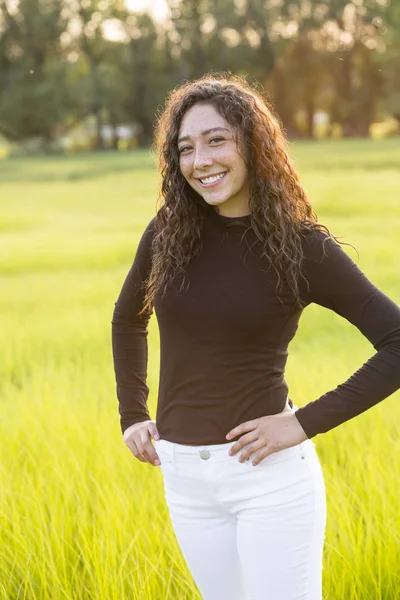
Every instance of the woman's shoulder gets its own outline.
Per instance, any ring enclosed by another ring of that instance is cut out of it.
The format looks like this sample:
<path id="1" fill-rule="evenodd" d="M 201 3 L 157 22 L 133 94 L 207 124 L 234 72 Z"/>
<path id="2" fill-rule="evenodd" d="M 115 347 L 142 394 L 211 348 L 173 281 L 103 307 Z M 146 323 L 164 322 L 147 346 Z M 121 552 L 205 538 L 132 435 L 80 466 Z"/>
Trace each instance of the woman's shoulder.
<path id="1" fill-rule="evenodd" d="M 137 259 L 144 261 L 148 261 L 150 259 L 152 246 L 155 232 L 156 222 L 156 216 L 150 220 L 145 228 L 139 237 L 136 252 Z"/>
<path id="2" fill-rule="evenodd" d="M 141 238 L 139 244 L 147 246 L 147 245 L 151 245 L 156 230 L 157 216 L 156 214 L 148 223 L 144 230 L 142 231 Z"/>
<path id="3" fill-rule="evenodd" d="M 340 249 L 340 246 L 336 240 L 334 235 L 329 231 L 327 227 L 319 223 L 313 223 L 303 227 L 301 234 L 303 258 L 307 261 L 318 262 L 322 261 L 324 257 L 331 254 L 338 248 Z"/>
<path id="4" fill-rule="evenodd" d="M 163 205 L 151 219 L 148 223 L 143 235 L 147 235 L 152 238 L 158 231 L 162 230 L 168 220 L 169 216 L 168 209 Z"/>
<path id="5" fill-rule="evenodd" d="M 148 223 L 144 231 L 144 234 L 147 234 L 154 235 L 155 230 L 157 221 L 157 215 L 155 215 Z"/>
<path id="6" fill-rule="evenodd" d="M 358 281 L 364 276 L 353 260 L 338 241 L 336 236 L 329 231 L 324 225 L 316 224 L 311 229 L 303 234 L 303 252 L 302 273 L 308 283 L 308 292 L 312 292 L 314 296 L 319 298 L 328 294 L 332 296 L 348 291 Z M 346 246 L 354 247 L 346 242 Z"/>

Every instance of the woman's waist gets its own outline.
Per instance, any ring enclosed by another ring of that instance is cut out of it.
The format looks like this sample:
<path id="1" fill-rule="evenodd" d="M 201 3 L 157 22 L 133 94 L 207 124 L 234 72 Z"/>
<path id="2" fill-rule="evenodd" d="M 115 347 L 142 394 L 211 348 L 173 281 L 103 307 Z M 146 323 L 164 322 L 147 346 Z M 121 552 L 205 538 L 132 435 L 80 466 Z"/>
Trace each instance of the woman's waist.
<path id="1" fill-rule="evenodd" d="M 226 444 L 226 434 L 232 429 L 245 422 L 265 416 L 277 414 L 297 409 L 289 398 L 286 396 L 279 400 L 275 397 L 273 404 L 263 398 L 246 409 L 239 400 L 212 406 L 198 401 L 196 405 L 188 404 L 176 399 L 174 403 L 167 405 L 159 402 L 157 409 L 156 423 L 160 438 L 173 443 L 195 448 L 205 445 L 219 447 Z"/>
<path id="2" fill-rule="evenodd" d="M 200 444 L 194 445 L 182 444 L 161 438 L 154 441 L 155 448 L 162 461 L 172 464 L 184 463 L 201 464 L 211 464 L 232 461 L 237 458 L 229 454 L 229 450 L 237 442 L 233 441 L 216 444 Z M 270 464 L 283 461 L 299 455 L 314 449 L 314 444 L 309 440 L 305 440 L 307 441 L 292 447 L 286 448 L 269 456 L 262 462 Z M 297 410 L 297 405 L 296 407 L 288 398 L 282 412 Z M 240 452 L 241 452 L 247 447 L 245 445 Z"/>

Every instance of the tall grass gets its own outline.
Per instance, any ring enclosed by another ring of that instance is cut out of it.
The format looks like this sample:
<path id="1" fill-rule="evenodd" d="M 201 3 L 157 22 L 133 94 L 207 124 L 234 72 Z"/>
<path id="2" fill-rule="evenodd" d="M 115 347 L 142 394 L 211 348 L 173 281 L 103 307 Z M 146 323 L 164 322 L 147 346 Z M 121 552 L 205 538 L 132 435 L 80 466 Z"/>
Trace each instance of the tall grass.
<path id="1" fill-rule="evenodd" d="M 1 256 L 0 293 L 1 313 L 0 412 L 0 598 L 6 600 L 197 600 L 201 599 L 179 550 L 168 517 L 159 469 L 137 461 L 123 444 L 119 428 L 110 342 L 110 324 L 114 303 L 135 254 L 138 239 L 154 213 L 158 179 L 151 157 L 140 152 L 131 154 L 0 161 L 1 196 L 0 227 Z M 399 392 L 357 418 L 314 440 L 324 469 L 328 500 L 328 518 L 324 562 L 324 600 L 395 600 L 400 598 L 400 498 L 400 397 Z M 368 276 L 395 301 L 400 302 L 400 252 L 399 247 L 400 203 L 398 197 L 400 141 L 295 143 L 291 150 L 320 218 L 336 234 L 357 247 L 359 258 L 351 248 L 346 249 Z M 346 379 L 374 350 L 355 328 L 331 312 L 312 305 L 304 312 L 296 338 L 291 345 L 287 373 L 291 399 L 301 406 Z M 159 360 L 158 333 L 154 317 L 150 323 L 149 358 L 150 413 L 155 416 Z"/>

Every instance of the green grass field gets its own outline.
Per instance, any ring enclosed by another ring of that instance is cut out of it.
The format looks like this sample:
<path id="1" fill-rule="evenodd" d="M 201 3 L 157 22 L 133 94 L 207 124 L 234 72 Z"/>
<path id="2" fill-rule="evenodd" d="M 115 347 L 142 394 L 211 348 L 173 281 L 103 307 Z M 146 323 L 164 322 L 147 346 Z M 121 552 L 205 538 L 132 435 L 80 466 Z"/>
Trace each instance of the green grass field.
<path id="1" fill-rule="evenodd" d="M 0 160 L 1 305 L 0 418 L 0 598 L 6 600 L 200 600 L 170 526 L 159 469 L 136 460 L 122 442 L 118 417 L 110 338 L 112 308 L 134 257 L 138 239 L 155 212 L 158 182 L 153 159 L 146 153 Z M 395 600 L 400 598 L 400 393 L 329 433 L 314 438 L 325 474 L 328 499 L 328 513 L 324 565 L 324 600 Z M 400 138 L 384 141 L 347 141 L 292 144 L 291 149 L 306 188 L 322 222 L 357 249 L 345 248 L 371 280 L 399 304 L 400 300 L 400 202 L 399 198 Z M 301 406 L 345 380 L 375 351 L 353 326 L 326 310 L 312 305 L 303 313 L 298 334 L 291 346 L 287 374 L 291 397 Z M 158 334 L 155 317 L 150 322 L 149 349 L 150 413 L 155 417 L 159 358 Z"/>

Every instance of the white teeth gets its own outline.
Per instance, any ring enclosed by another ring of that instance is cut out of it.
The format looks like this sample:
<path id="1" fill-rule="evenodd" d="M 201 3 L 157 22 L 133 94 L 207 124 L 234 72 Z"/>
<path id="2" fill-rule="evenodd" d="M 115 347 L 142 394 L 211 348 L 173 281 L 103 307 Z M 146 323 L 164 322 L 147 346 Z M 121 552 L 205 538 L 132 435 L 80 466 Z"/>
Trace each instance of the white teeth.
<path id="1" fill-rule="evenodd" d="M 206 184 L 213 183 L 223 178 L 225 174 L 226 173 L 222 173 L 222 174 L 216 176 L 212 176 L 207 178 L 204 178 L 200 179 L 201 183 Z"/>

